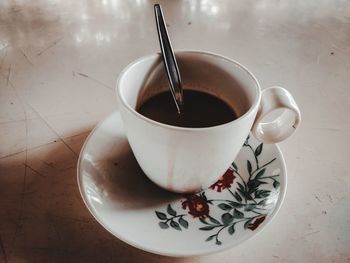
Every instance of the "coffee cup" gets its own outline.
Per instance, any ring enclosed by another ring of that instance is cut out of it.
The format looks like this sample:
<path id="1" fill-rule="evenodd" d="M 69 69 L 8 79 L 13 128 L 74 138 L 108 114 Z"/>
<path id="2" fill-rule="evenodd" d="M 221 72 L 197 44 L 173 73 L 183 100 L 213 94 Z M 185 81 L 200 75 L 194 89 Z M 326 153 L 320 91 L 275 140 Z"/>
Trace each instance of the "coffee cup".
<path id="1" fill-rule="evenodd" d="M 230 122 L 215 126 L 200 128 L 190 128 L 173 126 L 158 122 L 141 115 L 137 110 L 147 99 L 163 91 L 170 90 L 161 55 L 157 53 L 140 58 L 128 65 L 119 75 L 116 86 L 117 105 L 122 118 L 126 135 L 132 150 L 139 165 L 150 180 L 161 187 L 171 191 L 182 193 L 199 191 L 208 187 L 223 175 L 237 155 L 250 132 L 259 140 L 264 143 L 277 143 L 289 137 L 299 126 L 301 118 L 299 109 L 292 96 L 288 91 L 281 87 L 272 87 L 262 90 L 258 81 L 250 71 L 238 62 L 220 55 L 206 52 L 192 51 L 175 51 L 184 88 L 208 93 L 227 103 L 237 113 L 238 118 Z M 281 114 L 269 121 L 268 115 L 279 109 L 284 109 L 289 114 Z"/>

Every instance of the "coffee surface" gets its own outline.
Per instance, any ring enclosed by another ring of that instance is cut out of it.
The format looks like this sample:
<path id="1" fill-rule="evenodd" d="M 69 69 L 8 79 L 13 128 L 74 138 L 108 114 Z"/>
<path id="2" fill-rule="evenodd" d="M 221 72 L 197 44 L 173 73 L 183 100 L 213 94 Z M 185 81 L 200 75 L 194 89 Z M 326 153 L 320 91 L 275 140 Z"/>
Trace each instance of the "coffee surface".
<path id="1" fill-rule="evenodd" d="M 214 96 L 204 92 L 191 90 L 183 90 L 184 94 L 184 111 L 180 114 L 178 113 L 170 91 L 163 92 L 152 97 L 145 101 L 138 110 L 139 113 L 151 119 L 165 124 L 182 127 L 197 128 L 216 126 L 235 120 L 237 116 L 233 109 L 226 103 L 220 99 Z"/>

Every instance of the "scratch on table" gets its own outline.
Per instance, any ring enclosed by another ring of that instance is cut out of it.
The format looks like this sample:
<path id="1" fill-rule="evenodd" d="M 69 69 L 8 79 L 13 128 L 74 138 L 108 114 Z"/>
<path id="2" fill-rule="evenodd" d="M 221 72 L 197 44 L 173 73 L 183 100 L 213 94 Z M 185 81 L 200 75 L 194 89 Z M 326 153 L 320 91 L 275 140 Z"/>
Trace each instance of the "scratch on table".
<path id="1" fill-rule="evenodd" d="M 41 55 L 48 50 L 53 47 L 61 41 L 64 37 L 63 37 L 59 38 L 59 39 L 55 41 L 47 47 L 38 53 L 37 52 L 37 56 L 40 56 Z"/>
<path id="2" fill-rule="evenodd" d="M 0 156 L 0 160 L 3 159 L 10 157 L 12 157 L 19 154 L 23 153 L 27 150 L 23 150 L 16 152 L 12 153 L 2 156 Z M 39 148 L 52 143 L 54 142 L 49 142 L 51 143 L 48 143 L 41 145 L 31 148 L 28 148 L 28 150 L 31 150 Z"/>
<path id="3" fill-rule="evenodd" d="M 42 121 L 57 137 L 77 158 L 78 156 L 78 155 L 66 142 L 51 126 L 43 117 L 38 111 L 29 104 L 27 102 L 28 107 L 30 107 L 33 111 Z"/>
<path id="4" fill-rule="evenodd" d="M 19 154 L 23 153 L 27 150 L 22 150 L 17 152 L 16 152 L 1 156 L 0 155 L 0 160 L 3 159 L 10 157 L 12 157 Z M 55 139 L 54 141 L 46 143 L 30 148 L 28 148 L 28 151 L 40 148 L 57 142 Z M 68 139 L 85 134 L 90 132 L 91 131 L 86 131 L 88 132 L 85 132 L 78 134 L 62 138 L 65 140 Z M 54 166 L 53 168 L 55 168 Z"/>
<path id="5" fill-rule="evenodd" d="M 54 221 L 53 215 L 49 214 L 47 215 L 49 220 L 49 221 L 53 228 L 56 234 L 60 241 L 62 241 L 62 238 L 60 233 L 57 228 L 56 223 Z"/>
<path id="6" fill-rule="evenodd" d="M 32 168 L 32 167 L 27 164 L 24 164 L 24 165 L 35 173 L 42 177 L 47 177 L 36 170 Z"/>
<path id="7" fill-rule="evenodd" d="M 10 253 L 13 251 L 18 232 L 22 226 L 24 222 L 23 223 L 23 219 L 24 221 L 23 212 L 24 194 L 26 189 L 26 180 L 27 170 L 28 152 L 27 148 L 28 144 L 28 131 L 27 114 L 25 110 L 26 126 L 26 140 L 25 159 L 25 163 L 23 179 L 21 194 L 19 209 L 19 214 L 16 223 L 15 231 L 14 236 L 11 243 L 11 249 Z"/>
<path id="8" fill-rule="evenodd" d="M 330 203 L 333 203 L 333 199 L 331 195 L 330 194 L 326 195 L 328 196 Z"/>
<path id="9" fill-rule="evenodd" d="M 334 128 L 320 127 L 314 127 L 316 128 L 311 128 L 315 130 L 319 130 L 334 131 L 338 131 L 336 132 L 341 131 L 346 131 L 346 130 L 339 128 Z"/>
<path id="10" fill-rule="evenodd" d="M 27 55 L 25 53 L 22 48 L 19 48 L 19 50 L 20 50 L 22 54 L 29 63 L 33 66 L 34 65 Z"/>
<path id="11" fill-rule="evenodd" d="M 22 122 L 26 120 L 24 119 L 20 119 L 18 120 L 12 120 L 0 122 L 0 126 L 1 125 L 12 123 Z"/>
<path id="12" fill-rule="evenodd" d="M 16 97 L 20 103 L 21 109 L 25 118 L 24 119 L 26 122 L 26 126 L 27 124 L 28 118 L 25 107 L 24 108 L 24 103 L 21 97 L 18 93 L 16 88 L 12 82 L 11 81 L 8 75 L 8 84 L 10 84 L 10 86 L 13 90 L 16 96 Z"/>
<path id="13" fill-rule="evenodd" d="M 0 68 L 1 68 L 4 61 L 7 55 L 7 49 L 9 45 L 6 45 L 6 46 L 1 49 L 1 50 L 5 49 L 4 53 L 5 51 L 5 53 L 3 57 L 1 59 L 0 64 Z"/>
<path id="14" fill-rule="evenodd" d="M 49 251 L 53 250 L 57 251 L 60 250 L 64 250 L 66 249 L 62 249 L 55 247 L 31 247 L 32 250 L 45 250 Z"/>
<path id="15" fill-rule="evenodd" d="M 8 69 L 7 82 L 7 86 L 9 86 L 10 77 L 11 73 L 12 65 L 11 63 Z"/>
<path id="16" fill-rule="evenodd" d="M 18 9 L 11 9 L 13 10 L 9 11 L 9 14 L 14 13 L 20 12 L 22 9 L 20 8 Z"/>
<path id="17" fill-rule="evenodd" d="M 79 72 L 74 72 L 73 70 L 73 76 L 75 76 L 75 73 L 83 77 L 91 80 L 105 87 L 106 88 L 110 89 L 108 90 L 113 90 L 113 88 L 100 81 L 99 80 L 92 77 L 86 74 Z"/>
<path id="18" fill-rule="evenodd" d="M 320 202 L 322 202 L 320 198 L 315 194 L 314 195 L 315 199 L 319 201 Z"/>
<path id="19" fill-rule="evenodd" d="M 69 166 L 69 167 L 61 169 L 59 170 L 62 171 L 66 171 L 77 167 L 73 166 Z"/>
<path id="20" fill-rule="evenodd" d="M 91 222 L 90 218 L 77 218 L 66 216 L 54 215 L 55 218 L 63 219 L 64 221 L 64 219 L 77 222 L 82 223 L 91 223 Z"/>
<path id="21" fill-rule="evenodd" d="M 304 235 L 306 236 L 313 235 L 318 233 L 321 231 L 315 231 L 313 232 L 311 232 Z"/>
<path id="22" fill-rule="evenodd" d="M 0 51 L 4 49 L 7 50 L 5 49 L 9 46 L 8 42 L 7 44 L 2 46 L 0 50 Z"/>
<path id="23" fill-rule="evenodd" d="M 5 263 L 9 262 L 7 260 L 7 256 L 5 248 L 3 244 L 3 242 L 0 234 L 0 248 L 2 252 L 4 260 Z"/>
<path id="24" fill-rule="evenodd" d="M 52 226 L 57 238 L 59 242 L 59 244 L 61 244 L 63 243 L 63 239 L 61 235 L 61 233 L 58 229 L 54 218 L 52 214 L 50 213 L 47 214 L 49 221 L 50 225 Z M 54 247 L 55 251 L 60 253 L 65 259 L 66 256 L 66 249 L 63 247 Z M 64 259 L 63 261 L 65 261 Z"/>
<path id="25" fill-rule="evenodd" d="M 49 163 L 43 160 L 43 163 L 48 166 L 54 169 L 55 169 L 55 167 L 52 162 Z"/>
<path id="26" fill-rule="evenodd" d="M 64 137 L 64 139 L 69 139 L 80 136 L 87 134 L 91 132 L 91 128 L 90 130 L 83 132 L 73 135 L 72 135 L 68 137 Z"/>

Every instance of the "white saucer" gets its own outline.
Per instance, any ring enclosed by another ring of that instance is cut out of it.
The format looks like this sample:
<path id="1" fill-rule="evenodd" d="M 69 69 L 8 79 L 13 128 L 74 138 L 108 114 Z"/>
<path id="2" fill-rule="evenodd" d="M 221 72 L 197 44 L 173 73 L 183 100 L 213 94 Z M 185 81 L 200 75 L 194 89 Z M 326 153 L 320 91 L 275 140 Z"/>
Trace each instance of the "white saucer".
<path id="1" fill-rule="evenodd" d="M 91 213 L 101 225 L 116 237 L 131 245 L 149 252 L 170 256 L 192 256 L 216 252 L 239 244 L 261 231 L 271 220 L 275 216 L 281 205 L 286 191 L 286 168 L 282 153 L 276 145 L 263 145 L 251 136 L 246 141 L 234 163 L 221 179 L 210 188 L 203 192 L 187 196 L 170 193 L 157 187 L 145 176 L 135 160 L 125 136 L 122 122 L 119 113 L 115 111 L 101 122 L 91 133 L 87 139 L 81 151 L 78 164 L 78 182 L 81 195 L 87 207 Z M 252 174 L 249 184 L 249 169 Z"/>

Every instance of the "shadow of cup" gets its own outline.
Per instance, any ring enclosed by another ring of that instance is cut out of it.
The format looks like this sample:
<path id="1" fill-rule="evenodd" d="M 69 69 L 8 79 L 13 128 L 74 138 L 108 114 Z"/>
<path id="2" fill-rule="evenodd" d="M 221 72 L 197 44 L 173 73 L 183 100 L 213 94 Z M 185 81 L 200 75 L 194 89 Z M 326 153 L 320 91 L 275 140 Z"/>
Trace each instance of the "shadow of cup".
<path id="1" fill-rule="evenodd" d="M 82 171 L 86 176 L 85 180 L 89 180 L 89 182 L 84 182 L 83 188 L 87 195 L 91 197 L 95 202 L 120 209 L 139 209 L 166 204 L 182 197 L 181 195 L 169 192 L 157 186 L 147 178 L 139 166 L 126 139 L 122 143 L 118 143 L 118 151 L 112 151 L 113 153 L 106 158 L 91 160 L 88 158 L 83 158 L 81 163 Z"/>

